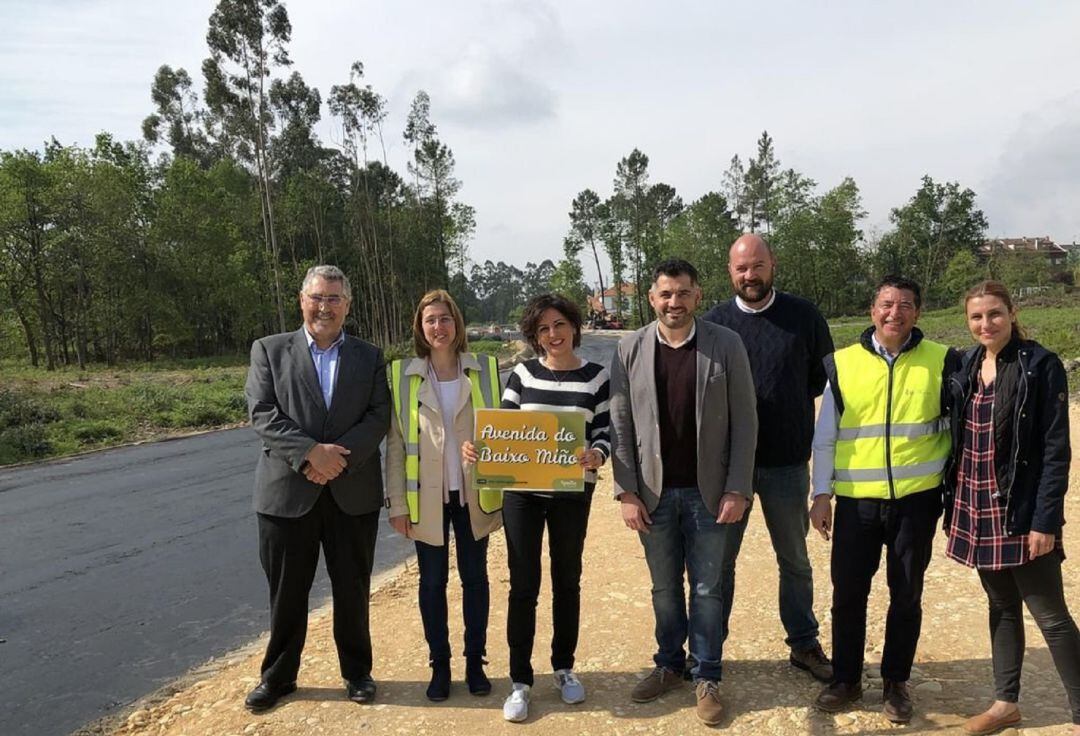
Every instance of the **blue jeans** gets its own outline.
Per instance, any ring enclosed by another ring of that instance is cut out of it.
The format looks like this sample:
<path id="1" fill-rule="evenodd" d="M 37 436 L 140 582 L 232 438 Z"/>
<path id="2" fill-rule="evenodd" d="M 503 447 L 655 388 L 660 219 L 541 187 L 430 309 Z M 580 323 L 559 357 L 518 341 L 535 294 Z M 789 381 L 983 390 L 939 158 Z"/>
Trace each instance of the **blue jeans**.
<path id="1" fill-rule="evenodd" d="M 809 483 L 807 464 L 789 466 L 759 467 L 754 470 L 753 486 L 760 503 L 779 568 L 779 614 L 787 635 L 785 642 L 792 650 L 802 651 L 818 645 L 819 625 L 813 611 L 813 574 L 807 551 L 806 539 L 809 529 L 808 495 Z M 725 587 L 733 591 L 735 586 L 735 560 L 734 555 L 725 574 Z M 740 525 L 744 530 L 750 515 L 749 510 Z"/>
<path id="2" fill-rule="evenodd" d="M 686 655 L 683 646 L 687 640 L 693 662 L 691 672 L 695 680 L 721 680 L 722 645 L 726 637 L 726 622 L 732 599 L 731 590 L 723 587 L 724 572 L 737 556 L 742 529 L 740 524 L 717 524 L 715 516 L 706 507 L 697 487 L 663 488 L 658 506 L 650 515 L 652 520 L 648 533 L 640 534 L 652 582 L 652 594 L 658 650 L 654 658 L 655 664 L 680 673 L 686 668 Z M 690 588 L 689 611 L 684 586 L 683 570 L 688 574 Z"/>
<path id="3" fill-rule="evenodd" d="M 489 611 L 489 585 L 487 575 L 487 537 L 477 540 L 473 537 L 468 508 L 460 505 L 457 492 L 450 492 L 450 502 L 443 507 L 443 537 L 449 542 L 449 526 L 453 525 L 456 548 L 457 565 L 463 593 L 462 598 L 464 626 L 464 653 L 467 657 L 486 655 L 486 639 Z M 449 543 L 436 546 L 417 541 L 415 545 L 420 576 L 419 591 L 419 604 L 430 660 L 450 659 L 451 655 L 448 627 L 447 587 L 449 580 Z"/>

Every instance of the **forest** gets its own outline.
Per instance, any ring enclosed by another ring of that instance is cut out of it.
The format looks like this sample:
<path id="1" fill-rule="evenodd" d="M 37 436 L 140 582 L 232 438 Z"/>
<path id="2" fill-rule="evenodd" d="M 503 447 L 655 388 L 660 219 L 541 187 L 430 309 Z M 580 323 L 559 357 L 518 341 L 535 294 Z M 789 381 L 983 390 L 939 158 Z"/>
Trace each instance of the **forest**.
<path id="1" fill-rule="evenodd" d="M 780 163 L 770 134 L 764 131 L 749 154 L 735 154 L 713 190 L 687 198 L 650 171 L 648 155 L 635 148 L 615 164 L 610 186 L 590 183 L 568 202 L 561 258 L 522 265 L 469 259 L 469 243 L 481 214 L 461 198 L 453 150 L 440 134 L 427 91 L 414 92 L 403 131 L 387 129 L 388 101 L 365 80 L 365 66 L 356 60 L 325 93 L 309 85 L 289 57 L 291 25 L 285 5 L 275 0 L 220 0 L 208 20 L 205 59 L 197 73 L 164 63 L 149 82 L 149 102 L 140 140 L 122 141 L 103 131 L 89 148 L 49 139 L 40 150 L 0 150 L 0 357 L 44 368 L 244 353 L 254 337 L 295 328 L 298 321 L 296 290 L 308 266 L 334 262 L 350 275 L 354 291 L 349 330 L 388 348 L 406 338 L 414 302 L 427 288 L 447 287 L 460 302 L 470 322 L 512 322 L 529 296 L 549 290 L 565 292 L 585 306 L 586 295 L 620 283 L 638 284 L 636 294 L 617 306 L 623 320 L 633 326 L 650 320 L 645 292 L 652 263 L 677 254 L 699 266 L 708 303 L 728 296 L 726 250 L 741 231 L 762 232 L 779 259 L 778 287 L 810 298 L 829 316 L 862 313 L 870 283 L 884 273 L 904 273 L 922 282 L 930 305 L 952 304 L 965 286 L 989 273 L 1017 286 L 1072 282 L 1072 271 L 1053 273 L 1039 260 L 1012 254 L 987 261 L 976 256 L 989 226 L 972 189 L 925 177 L 910 199 L 891 210 L 889 230 L 866 236 L 859 186 L 851 178 L 825 184 Z M 405 170 L 391 168 L 385 151 L 392 136 L 408 147 Z M 340 135 L 328 145 L 314 131 L 326 114 Z"/>

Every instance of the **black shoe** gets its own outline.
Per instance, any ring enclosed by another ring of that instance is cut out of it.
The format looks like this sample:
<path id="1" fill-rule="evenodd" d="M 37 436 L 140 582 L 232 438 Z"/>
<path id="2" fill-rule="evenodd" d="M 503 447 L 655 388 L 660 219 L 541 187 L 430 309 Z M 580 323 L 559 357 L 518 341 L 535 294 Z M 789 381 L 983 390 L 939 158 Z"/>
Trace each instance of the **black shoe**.
<path id="1" fill-rule="evenodd" d="M 449 658 L 441 659 L 431 660 L 430 665 L 432 669 L 432 673 L 429 685 L 426 691 L 426 695 L 428 699 L 434 702 L 439 702 L 444 701 L 449 697 L 451 676 L 450 662 Z"/>
<path id="2" fill-rule="evenodd" d="M 264 681 L 262 682 L 248 694 L 245 700 L 245 707 L 254 714 L 274 708 L 280 698 L 292 693 L 297 689 L 295 681 L 276 687 Z"/>
<path id="3" fill-rule="evenodd" d="M 890 722 L 900 724 L 905 724 L 911 721 L 913 710 L 913 705 L 906 681 L 893 681 L 885 679 L 883 683 L 883 712 Z"/>
<path id="4" fill-rule="evenodd" d="M 827 713 L 836 713 L 844 710 L 853 702 L 862 696 L 861 682 L 852 684 L 842 683 L 832 683 L 821 691 L 814 702 L 814 708 Z"/>
<path id="5" fill-rule="evenodd" d="M 468 689 L 471 694 L 477 696 L 485 696 L 491 693 L 492 686 L 483 669 L 484 665 L 487 664 L 481 656 L 475 655 L 466 657 L 466 672 L 465 677 Z"/>
<path id="6" fill-rule="evenodd" d="M 376 692 L 376 683 L 369 674 L 368 676 L 347 682 L 347 695 L 350 700 L 357 703 L 366 704 L 374 701 Z"/>

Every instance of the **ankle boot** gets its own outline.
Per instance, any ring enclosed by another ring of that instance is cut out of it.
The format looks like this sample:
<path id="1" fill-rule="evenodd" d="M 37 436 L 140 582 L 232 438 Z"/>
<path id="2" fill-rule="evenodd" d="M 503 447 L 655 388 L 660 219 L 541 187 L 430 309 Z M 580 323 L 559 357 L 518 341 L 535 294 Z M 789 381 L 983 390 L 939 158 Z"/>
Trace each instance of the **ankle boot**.
<path id="1" fill-rule="evenodd" d="M 466 658 L 466 681 L 469 691 L 472 695 L 481 696 L 490 694 L 492 687 L 490 682 L 484 672 L 483 666 L 488 663 L 481 656 L 477 655 L 471 655 Z"/>
<path id="2" fill-rule="evenodd" d="M 426 692 L 427 698 L 434 702 L 438 702 L 445 701 L 449 696 L 451 676 L 450 662 L 449 658 L 431 660 L 432 676 Z"/>

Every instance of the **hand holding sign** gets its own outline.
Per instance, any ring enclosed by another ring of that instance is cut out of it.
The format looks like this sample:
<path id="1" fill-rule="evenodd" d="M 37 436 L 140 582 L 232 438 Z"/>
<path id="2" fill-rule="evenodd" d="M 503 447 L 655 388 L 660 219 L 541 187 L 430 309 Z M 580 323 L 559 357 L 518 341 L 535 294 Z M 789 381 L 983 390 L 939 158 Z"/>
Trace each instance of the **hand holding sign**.
<path id="1" fill-rule="evenodd" d="M 525 491 L 541 491 L 584 492 L 584 471 L 594 469 L 603 463 L 603 455 L 595 450 L 586 450 L 584 416 L 576 412 L 559 412 L 481 409 L 476 412 L 474 442 L 462 443 L 463 462 L 476 464 L 473 475 L 473 486 L 478 489 L 499 489 Z"/>
<path id="2" fill-rule="evenodd" d="M 479 459 L 479 454 L 474 444 L 470 441 L 465 441 L 462 445 L 462 459 L 463 465 L 467 467 L 476 464 Z"/>

